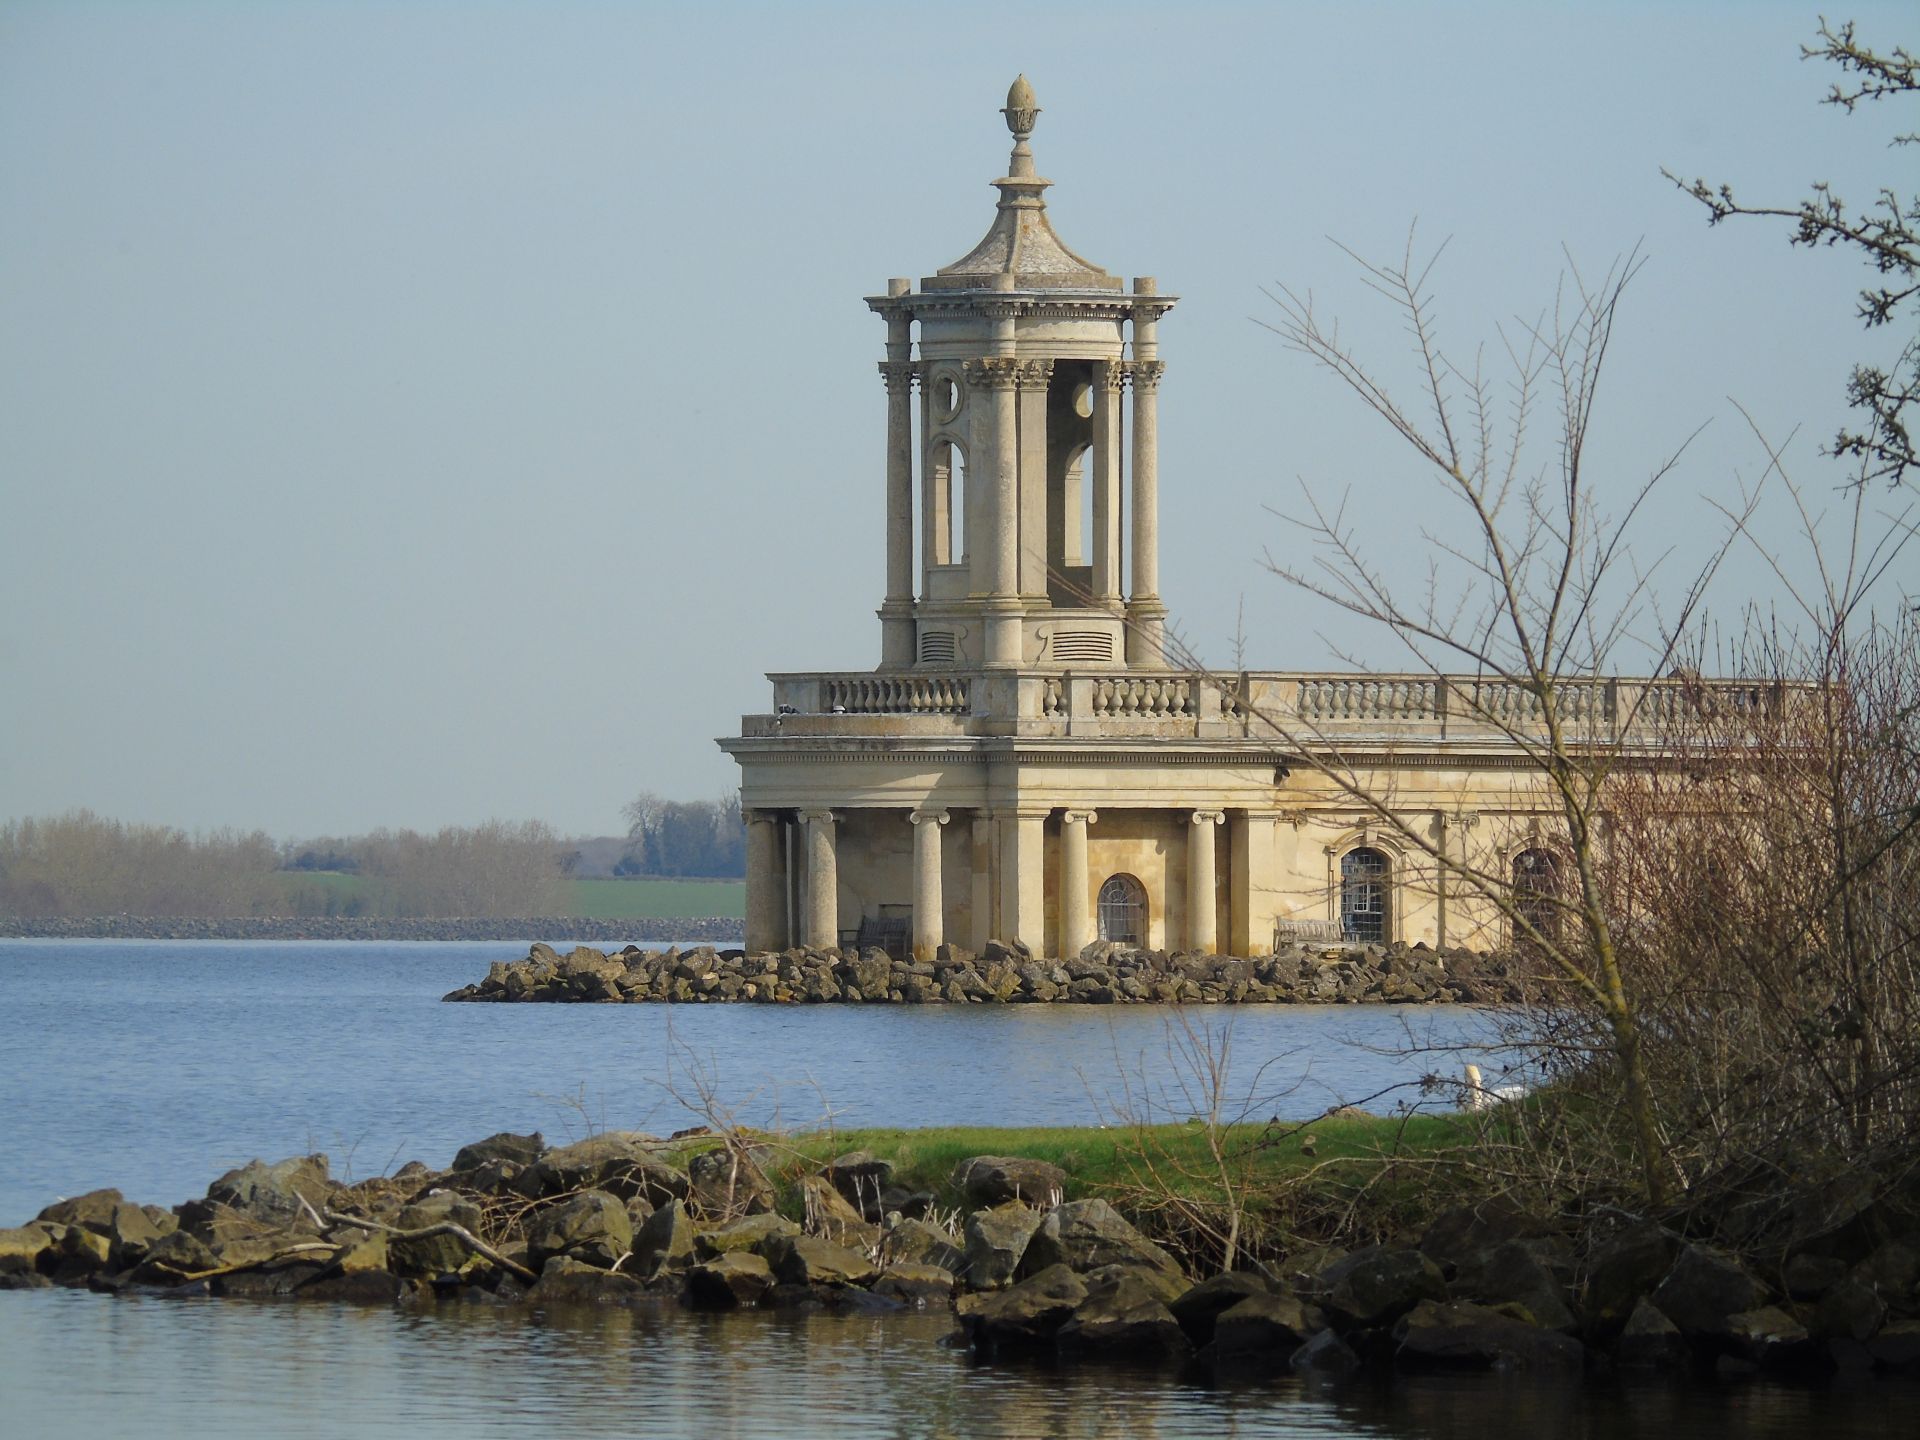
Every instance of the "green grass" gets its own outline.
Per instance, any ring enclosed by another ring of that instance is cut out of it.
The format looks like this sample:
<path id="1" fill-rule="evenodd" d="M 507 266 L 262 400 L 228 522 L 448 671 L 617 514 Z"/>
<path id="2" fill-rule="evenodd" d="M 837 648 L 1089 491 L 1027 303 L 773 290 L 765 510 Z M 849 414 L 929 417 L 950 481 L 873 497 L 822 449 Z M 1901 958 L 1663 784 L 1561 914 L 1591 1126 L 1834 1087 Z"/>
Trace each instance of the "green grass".
<path id="1" fill-rule="evenodd" d="M 717 917 L 743 918 L 745 913 L 745 884 L 739 880 L 692 880 L 647 877 L 631 879 L 579 879 L 567 881 L 571 896 L 570 915 L 577 918 L 614 920 L 644 918 L 671 919 Z"/>

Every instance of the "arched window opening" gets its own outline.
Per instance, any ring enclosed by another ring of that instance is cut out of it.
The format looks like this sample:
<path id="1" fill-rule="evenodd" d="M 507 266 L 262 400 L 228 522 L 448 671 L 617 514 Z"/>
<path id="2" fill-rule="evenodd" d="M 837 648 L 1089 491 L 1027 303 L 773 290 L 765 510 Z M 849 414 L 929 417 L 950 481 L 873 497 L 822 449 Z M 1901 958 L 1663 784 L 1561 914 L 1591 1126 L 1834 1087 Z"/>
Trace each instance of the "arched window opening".
<path id="1" fill-rule="evenodd" d="M 966 482 L 964 453 L 956 443 L 942 440 L 935 448 L 931 457 L 928 502 L 931 523 L 928 527 L 932 550 L 931 565 L 942 566 L 966 563 Z"/>
<path id="2" fill-rule="evenodd" d="M 1515 856 L 1512 863 L 1512 890 L 1515 909 L 1539 937 L 1550 942 L 1558 939 L 1560 929 L 1559 880 L 1557 861 L 1550 851 L 1539 848 L 1529 848 Z M 1516 944 L 1530 943 L 1532 938 L 1521 926 L 1515 925 Z"/>
<path id="3" fill-rule="evenodd" d="M 1348 852 L 1341 860 L 1341 922 L 1343 938 L 1363 943 L 1385 943 L 1390 933 L 1389 891 L 1390 863 L 1386 855 L 1377 849 L 1362 847 Z"/>
<path id="4" fill-rule="evenodd" d="M 1145 888 L 1134 876 L 1116 873 L 1104 882 L 1098 895 L 1098 917 L 1099 935 L 1102 940 L 1141 947 L 1146 942 L 1147 900 Z"/>

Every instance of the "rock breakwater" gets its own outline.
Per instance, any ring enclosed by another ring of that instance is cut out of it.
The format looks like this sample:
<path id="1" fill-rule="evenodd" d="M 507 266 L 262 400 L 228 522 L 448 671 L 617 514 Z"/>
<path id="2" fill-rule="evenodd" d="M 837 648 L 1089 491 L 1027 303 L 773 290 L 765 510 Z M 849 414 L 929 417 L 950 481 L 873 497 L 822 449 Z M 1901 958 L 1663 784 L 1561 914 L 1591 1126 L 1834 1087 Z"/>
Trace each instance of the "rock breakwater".
<path id="1" fill-rule="evenodd" d="M 498 1134 L 464 1147 L 444 1170 L 412 1162 L 390 1176 L 342 1184 L 322 1154 L 251 1163 L 216 1178 L 203 1197 L 163 1210 L 106 1189 L 53 1203 L 20 1227 L 0 1231 L 0 1290 L 63 1286 L 105 1292 L 406 1306 L 643 1307 L 654 1310 L 952 1310 L 961 1341 L 988 1355 L 1037 1354 L 1058 1363 L 1201 1364 L 1217 1375 L 1264 1377 L 1294 1371 L 1335 1378 L 1359 1370 L 1529 1370 L 1575 1378 L 1595 1367 L 1717 1373 L 1920 1372 L 1920 1235 L 1881 1239 L 1831 1207 L 1771 1274 L 1700 1238 L 1617 1210 L 1549 1218 L 1496 1198 L 1430 1215 L 1417 1235 L 1351 1249 L 1306 1242 L 1237 1271 L 1204 1274 L 1164 1208 L 1152 1235 L 1101 1195 L 1075 1195 L 1070 1171 L 1034 1158 L 970 1155 L 930 1188 L 910 1191 L 889 1159 L 865 1150 L 805 1161 L 777 1137 L 730 1129 L 662 1140 L 634 1132 L 604 1133 L 555 1149 L 537 1135 Z"/>
<path id="2" fill-rule="evenodd" d="M 459 1002 L 660 1003 L 879 1003 L 912 1004 L 1040 1003 L 1133 1004 L 1515 1003 L 1527 994 L 1528 968 L 1512 958 L 1404 946 L 1290 947 L 1270 956 L 1246 958 L 1132 949 L 1100 941 L 1069 962 L 1036 958 L 1023 947 L 990 943 L 981 955 L 944 944 L 932 961 L 894 960 L 883 949 L 806 949 L 751 955 L 736 949 L 645 950 L 633 945 L 612 953 L 582 945 L 565 952 L 537 943 L 523 961 L 494 963 L 485 978 L 443 997 Z"/>

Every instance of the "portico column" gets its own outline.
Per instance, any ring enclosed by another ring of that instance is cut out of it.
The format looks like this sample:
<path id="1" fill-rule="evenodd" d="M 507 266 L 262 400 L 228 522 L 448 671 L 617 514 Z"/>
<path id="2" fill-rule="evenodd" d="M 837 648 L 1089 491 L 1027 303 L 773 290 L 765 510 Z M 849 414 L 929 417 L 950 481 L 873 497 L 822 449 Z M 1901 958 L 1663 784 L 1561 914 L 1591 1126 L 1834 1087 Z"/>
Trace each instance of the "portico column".
<path id="1" fill-rule="evenodd" d="M 1121 593 L 1120 456 L 1122 361 L 1095 362 L 1092 387 L 1093 411 L 1093 554 L 1091 558 L 1094 603 L 1118 609 Z"/>
<path id="2" fill-rule="evenodd" d="M 915 959 L 931 961 L 944 939 L 942 875 L 943 850 L 940 832 L 950 818 L 947 810 L 914 810 L 909 817 L 914 827 L 913 876 L 912 952 Z"/>
<path id="3" fill-rule="evenodd" d="M 887 393 L 886 462 L 886 596 L 882 608 L 882 667 L 907 667 L 914 661 L 913 580 L 912 571 L 913 535 L 911 390 L 916 368 L 911 359 L 911 312 L 903 305 L 888 305 L 881 310 L 887 325 L 887 359 L 879 365 Z M 888 283 L 889 298 L 903 297 L 911 290 L 910 281 L 895 278 Z"/>
<path id="4" fill-rule="evenodd" d="M 1132 572 L 1128 613 L 1127 662 L 1133 666 L 1164 666 L 1165 607 L 1158 596 L 1157 559 L 1157 390 L 1165 367 L 1157 358 L 1157 318 L 1162 306 L 1137 304 L 1133 316 L 1133 360 L 1127 369 L 1133 389 L 1132 500 Z M 1135 296 L 1156 295 L 1157 283 L 1149 276 L 1134 279 Z"/>
<path id="5" fill-rule="evenodd" d="M 784 950 L 788 944 L 782 825 L 776 812 L 753 810 L 746 813 L 746 887 L 745 948 L 750 955 Z"/>
<path id="6" fill-rule="evenodd" d="M 839 944 L 836 837 L 834 812 L 828 809 L 802 812 L 801 818 L 807 829 L 806 907 L 803 943 L 810 948 L 835 948 Z"/>
<path id="7" fill-rule="evenodd" d="M 1091 940 L 1087 826 L 1097 820 L 1097 812 L 1066 810 L 1062 815 L 1060 838 L 1060 960 L 1075 959 Z"/>
<path id="8" fill-rule="evenodd" d="M 1000 839 L 1002 867 L 1001 890 L 1001 939 L 1009 944 L 1022 939 L 1038 954 L 1044 953 L 1046 938 L 1044 923 L 1044 829 L 1049 810 L 1043 807 L 1001 811 Z"/>
<path id="9" fill-rule="evenodd" d="M 1205 954 L 1217 953 L 1215 830 L 1224 820 L 1224 812 L 1196 810 L 1191 815 L 1191 828 L 1188 839 L 1187 890 L 1188 949 Z"/>

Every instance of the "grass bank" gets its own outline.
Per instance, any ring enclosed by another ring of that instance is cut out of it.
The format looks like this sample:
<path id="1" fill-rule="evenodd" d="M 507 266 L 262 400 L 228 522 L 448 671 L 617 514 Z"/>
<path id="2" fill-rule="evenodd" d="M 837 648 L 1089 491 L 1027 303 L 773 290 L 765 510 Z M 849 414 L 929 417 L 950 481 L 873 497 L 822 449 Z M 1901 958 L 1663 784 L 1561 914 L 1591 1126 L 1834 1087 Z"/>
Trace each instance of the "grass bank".
<path id="1" fill-rule="evenodd" d="M 951 1180 L 959 1161 L 982 1154 L 1048 1161 L 1065 1173 L 1064 1199 L 1104 1198 L 1158 1238 L 1204 1263 L 1213 1257 L 1237 1217 L 1243 1253 L 1278 1255 L 1305 1245 L 1362 1243 L 1418 1231 L 1439 1211 L 1470 1197 L 1471 1155 L 1484 1152 L 1486 1117 L 1443 1113 L 1382 1117 L 1349 1110 L 1313 1121 L 1209 1127 L 1200 1123 L 1099 1127 L 853 1129 L 785 1137 L 777 1143 L 777 1184 L 788 1193 L 800 1178 L 848 1151 L 864 1150 L 893 1165 L 893 1184 L 909 1191 L 931 1192 L 942 1210 L 969 1208 Z"/>

